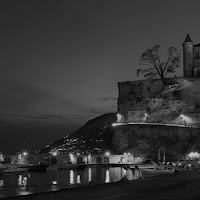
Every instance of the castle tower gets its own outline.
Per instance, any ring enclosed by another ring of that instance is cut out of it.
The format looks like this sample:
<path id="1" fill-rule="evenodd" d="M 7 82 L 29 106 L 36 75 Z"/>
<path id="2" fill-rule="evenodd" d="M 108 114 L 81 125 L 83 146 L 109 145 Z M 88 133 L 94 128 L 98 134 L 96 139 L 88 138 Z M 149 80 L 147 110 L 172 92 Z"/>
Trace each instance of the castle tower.
<path id="1" fill-rule="evenodd" d="M 183 44 L 182 43 L 183 47 L 183 67 L 184 77 L 193 77 L 194 75 L 193 57 L 193 43 L 188 33 L 186 37 L 186 38 Z"/>

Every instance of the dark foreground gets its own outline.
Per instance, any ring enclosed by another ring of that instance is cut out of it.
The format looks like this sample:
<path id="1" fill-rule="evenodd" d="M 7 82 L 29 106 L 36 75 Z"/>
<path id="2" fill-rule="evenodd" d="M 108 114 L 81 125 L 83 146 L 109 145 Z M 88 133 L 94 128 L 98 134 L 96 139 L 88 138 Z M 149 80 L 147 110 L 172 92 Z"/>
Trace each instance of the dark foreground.
<path id="1" fill-rule="evenodd" d="M 9 197 L 4 199 L 8 200 L 12 199 L 13 200 L 77 200 L 81 199 L 94 200 L 140 200 L 146 199 L 151 200 L 162 200 L 166 199 L 173 200 L 182 199 L 180 200 L 189 199 L 200 199 L 200 172 L 184 172 L 176 174 L 158 176 L 156 177 L 150 177 L 143 180 L 138 180 L 126 183 L 120 182 L 112 183 L 97 185 L 86 186 L 78 188 L 65 189 L 57 191 L 37 194 L 27 195 L 28 196 Z"/>

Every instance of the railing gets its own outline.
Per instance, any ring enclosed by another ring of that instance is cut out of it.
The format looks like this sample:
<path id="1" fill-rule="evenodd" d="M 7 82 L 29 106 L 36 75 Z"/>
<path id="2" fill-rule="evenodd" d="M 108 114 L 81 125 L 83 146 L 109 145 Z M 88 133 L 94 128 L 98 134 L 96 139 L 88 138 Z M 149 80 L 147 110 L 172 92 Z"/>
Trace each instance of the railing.
<path id="1" fill-rule="evenodd" d="M 118 123 L 113 123 L 112 125 L 113 127 L 123 125 L 153 125 L 168 126 L 172 126 L 181 127 L 196 128 L 200 128 L 200 123 L 197 123 L 193 124 L 195 123 L 181 124 L 172 124 L 158 123 L 154 123 L 138 122 L 122 122 Z"/>

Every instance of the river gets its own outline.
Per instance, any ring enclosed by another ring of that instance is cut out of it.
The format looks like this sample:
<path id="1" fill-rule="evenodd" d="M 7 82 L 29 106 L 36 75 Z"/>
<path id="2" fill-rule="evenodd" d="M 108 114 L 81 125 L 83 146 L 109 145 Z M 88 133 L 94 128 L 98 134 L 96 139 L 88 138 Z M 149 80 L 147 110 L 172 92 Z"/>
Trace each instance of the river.
<path id="1" fill-rule="evenodd" d="M 88 168 L 84 170 L 54 170 L 41 173 L 35 172 L 10 173 L 5 173 L 0 176 L 0 198 L 11 196 L 24 195 L 41 192 L 57 190 L 63 188 L 67 188 L 84 186 L 91 182 L 98 184 L 118 181 L 124 176 L 125 170 L 121 167 L 114 167 L 108 168 L 98 167 L 96 168 Z"/>

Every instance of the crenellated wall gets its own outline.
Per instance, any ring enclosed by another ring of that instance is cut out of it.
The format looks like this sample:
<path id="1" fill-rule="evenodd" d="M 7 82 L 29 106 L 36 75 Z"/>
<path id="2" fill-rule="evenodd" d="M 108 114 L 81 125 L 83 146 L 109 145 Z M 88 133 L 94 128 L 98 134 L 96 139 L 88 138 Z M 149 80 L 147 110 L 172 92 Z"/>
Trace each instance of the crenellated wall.
<path id="1" fill-rule="evenodd" d="M 149 79 L 137 81 L 119 82 L 118 85 L 119 92 L 118 103 L 118 113 L 122 116 L 120 122 L 141 122 L 143 121 L 150 122 L 177 123 L 177 117 L 182 114 L 195 113 L 200 113 L 200 79 L 192 77 L 193 78 L 174 78 L 166 79 L 166 83 L 164 86 L 160 79 Z M 190 118 L 190 123 L 199 123 L 198 116 L 193 122 Z"/>

